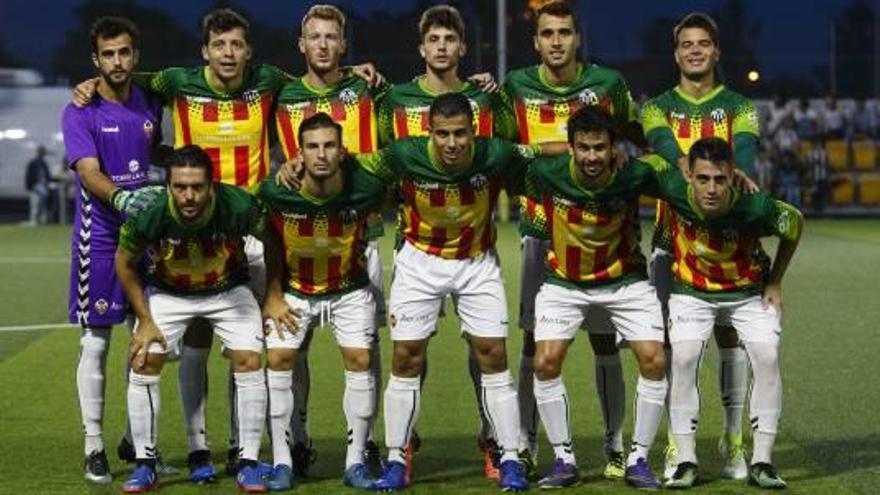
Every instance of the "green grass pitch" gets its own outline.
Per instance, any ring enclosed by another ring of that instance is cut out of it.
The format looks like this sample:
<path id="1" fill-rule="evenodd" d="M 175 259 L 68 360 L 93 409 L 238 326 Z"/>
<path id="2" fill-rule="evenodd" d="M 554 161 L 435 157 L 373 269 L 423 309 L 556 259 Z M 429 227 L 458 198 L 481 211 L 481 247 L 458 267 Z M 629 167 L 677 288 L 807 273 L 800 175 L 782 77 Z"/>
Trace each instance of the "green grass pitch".
<path id="1" fill-rule="evenodd" d="M 880 322 L 880 221 L 810 221 L 785 283 L 785 314 L 782 356 L 785 392 L 784 412 L 774 460 L 793 493 L 878 493 L 880 482 L 880 427 L 874 415 L 880 407 L 876 333 Z M 115 480 L 108 488 L 89 485 L 82 479 L 82 436 L 75 388 L 78 330 L 65 328 L 37 331 L 9 331 L 2 328 L 17 325 L 53 324 L 65 321 L 70 230 L 59 227 L 31 229 L 0 225 L 0 398 L 0 493 L 116 493 L 130 470 L 112 455 L 124 425 L 123 359 L 128 339 L 122 326 L 112 340 L 108 369 L 105 433 Z M 425 443 L 416 458 L 415 483 L 410 493 L 495 493 L 499 489 L 481 478 L 481 456 L 476 447 L 477 418 L 474 398 L 466 370 L 466 351 L 457 331 L 457 318 L 448 316 L 430 347 L 430 366 L 418 427 Z M 311 429 L 319 454 L 313 477 L 295 488 L 296 493 L 346 493 L 339 480 L 344 460 L 345 431 L 341 408 L 342 364 L 330 332 L 321 330 L 312 347 Z M 571 396 L 576 450 L 586 481 L 572 492 L 610 493 L 628 490 L 625 486 L 601 480 L 601 418 L 593 386 L 592 357 L 583 334 L 576 342 L 566 364 L 565 379 Z M 698 442 L 703 482 L 694 492 L 719 494 L 755 492 L 741 483 L 719 480 L 719 461 L 715 450 L 721 419 L 714 348 L 701 374 L 703 412 Z M 163 380 L 160 446 L 167 460 L 178 467 L 185 466 L 186 442 L 177 395 L 176 365 L 169 365 Z M 209 436 L 218 470 L 225 455 L 227 429 L 225 365 L 215 346 L 210 363 Z M 518 298 L 519 246 L 515 227 L 502 225 L 498 242 L 507 288 L 511 322 L 516 322 Z M 161 493 L 231 493 L 235 484 L 227 477 L 208 487 L 192 487 L 183 475 L 162 481 Z M 513 371 L 518 368 L 521 333 L 512 327 L 508 353 Z M 666 426 L 662 426 L 653 453 L 652 463 L 659 473 Z M 636 374 L 633 358 L 624 358 L 630 396 Z M 385 377 L 390 364 L 388 330 L 382 330 Z M 540 462 L 544 470 L 552 462 L 549 446 L 543 442 Z M 382 253 L 387 267 L 390 262 L 390 234 L 383 239 Z M 631 416 L 626 427 L 627 439 L 631 433 Z"/>

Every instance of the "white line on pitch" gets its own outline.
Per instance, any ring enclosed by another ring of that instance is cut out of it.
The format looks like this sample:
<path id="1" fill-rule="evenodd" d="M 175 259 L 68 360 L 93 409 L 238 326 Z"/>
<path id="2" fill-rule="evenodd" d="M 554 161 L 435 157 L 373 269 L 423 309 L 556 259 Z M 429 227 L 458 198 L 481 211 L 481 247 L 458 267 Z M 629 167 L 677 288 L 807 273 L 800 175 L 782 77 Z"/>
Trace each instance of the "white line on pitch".
<path id="1" fill-rule="evenodd" d="M 21 325 L 17 326 L 0 326 L 0 332 L 19 332 L 36 331 L 53 329 L 64 328 L 72 328 L 79 325 L 66 323 L 58 323 L 56 324 Z"/>

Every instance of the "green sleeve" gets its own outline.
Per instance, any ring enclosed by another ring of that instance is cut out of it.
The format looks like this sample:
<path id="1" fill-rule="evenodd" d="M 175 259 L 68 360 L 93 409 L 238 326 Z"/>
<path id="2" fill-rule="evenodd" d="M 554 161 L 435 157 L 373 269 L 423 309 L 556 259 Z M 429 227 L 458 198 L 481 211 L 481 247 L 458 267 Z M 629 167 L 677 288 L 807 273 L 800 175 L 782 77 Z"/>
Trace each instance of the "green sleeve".
<path id="1" fill-rule="evenodd" d="M 754 105 L 750 100 L 745 100 L 736 111 L 736 114 L 733 120 L 731 132 L 734 136 L 741 133 L 748 133 L 754 135 L 756 139 L 760 137 L 760 118 Z"/>
<path id="2" fill-rule="evenodd" d="M 397 141 L 390 146 L 383 148 L 378 151 L 371 153 L 364 153 L 353 156 L 359 166 L 375 176 L 385 183 L 393 183 L 398 179 L 399 174 L 394 165 L 396 162 L 395 157 L 399 152 L 397 144 L 401 141 Z"/>
<path id="3" fill-rule="evenodd" d="M 655 198 L 660 197 L 660 179 L 663 174 L 669 173 L 672 167 L 664 158 L 659 155 L 654 154 L 650 155 L 645 155 L 641 157 L 631 159 L 637 167 L 642 168 L 640 175 L 640 192 L 645 195 L 650 196 Z"/>
<path id="4" fill-rule="evenodd" d="M 621 123 L 637 122 L 638 118 L 635 103 L 624 79 L 620 76 L 612 94 L 615 120 Z"/>
<path id="5" fill-rule="evenodd" d="M 684 156 L 674 136 L 673 132 L 666 119 L 665 113 L 659 106 L 649 101 L 642 109 L 642 126 L 649 145 L 653 150 L 667 161 L 671 163 L 676 163 L 680 157 Z"/>
<path id="6" fill-rule="evenodd" d="M 274 91 L 279 91 L 283 85 L 294 80 L 294 76 L 274 65 L 270 64 L 262 64 L 261 69 L 265 71 L 265 74 L 269 81 L 269 86 L 273 88 Z"/>
<path id="7" fill-rule="evenodd" d="M 394 132 L 393 128 L 394 122 L 394 111 L 392 98 L 390 98 L 390 91 L 379 96 L 376 103 L 377 107 L 377 129 L 379 146 L 384 147 L 390 145 L 394 138 Z"/>
<path id="8" fill-rule="evenodd" d="M 755 177 L 755 169 L 754 164 L 758 149 L 758 139 L 756 135 L 746 132 L 741 132 L 733 136 L 733 151 L 735 166 L 751 177 Z"/>
<path id="9" fill-rule="evenodd" d="M 149 245 L 149 240 L 138 228 L 135 217 L 125 222 L 120 230 L 118 246 L 134 258 L 139 258 Z"/>
<path id="10" fill-rule="evenodd" d="M 262 240 L 265 234 L 267 225 L 266 210 L 260 200 L 254 198 L 251 207 L 248 211 L 248 234 Z"/>
<path id="11" fill-rule="evenodd" d="M 494 135 L 500 137 L 513 141 L 519 141 L 519 128 L 516 119 L 512 95 L 509 86 L 509 82 L 506 82 L 497 95 L 492 95 L 493 109 L 494 118 L 493 129 Z"/>
<path id="12" fill-rule="evenodd" d="M 767 217 L 771 223 L 770 228 L 774 235 L 782 239 L 793 241 L 799 238 L 800 232 L 800 223 L 798 220 L 801 214 L 794 206 L 782 201 L 771 199 L 768 195 L 768 199 L 771 203 L 772 214 Z"/>
<path id="13" fill-rule="evenodd" d="M 543 207 L 543 184 L 538 176 L 536 166 L 545 159 L 540 159 L 528 167 L 524 182 L 522 189 L 522 195 L 535 204 L 534 210 L 534 214 L 530 216 L 528 225 L 529 235 L 543 239 L 549 239 L 549 222 L 545 211 Z"/>
<path id="14" fill-rule="evenodd" d="M 148 91 L 160 95 L 166 102 L 172 99 L 176 96 L 182 80 L 183 68 L 169 68 L 156 72 L 135 72 L 132 76 L 132 82 Z"/>

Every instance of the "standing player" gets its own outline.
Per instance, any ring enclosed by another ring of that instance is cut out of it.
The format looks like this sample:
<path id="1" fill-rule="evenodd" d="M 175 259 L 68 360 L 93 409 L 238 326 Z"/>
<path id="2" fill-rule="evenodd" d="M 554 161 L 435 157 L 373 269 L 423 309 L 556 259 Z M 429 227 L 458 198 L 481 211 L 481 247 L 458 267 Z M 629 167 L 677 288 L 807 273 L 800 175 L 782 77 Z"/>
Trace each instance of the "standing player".
<path id="1" fill-rule="evenodd" d="M 106 363 L 111 326 L 125 322 L 128 305 L 112 268 L 123 214 L 134 214 L 146 199 L 131 191 L 146 185 L 151 151 L 159 141 L 161 103 L 131 84 L 131 75 L 139 56 L 139 30 L 130 20 L 116 17 L 103 17 L 94 22 L 91 30 L 92 60 L 99 73 L 96 99 L 82 109 L 70 104 L 64 111 L 62 127 L 66 151 L 71 168 L 75 171 L 79 192 L 73 229 L 69 311 L 70 321 L 81 325 L 80 352 L 76 375 L 85 439 L 85 478 L 96 483 L 110 483 L 111 476 L 105 452 L 102 430 Z"/>
<path id="2" fill-rule="evenodd" d="M 131 367 L 128 391 L 128 407 L 137 466 L 123 488 L 125 492 L 142 492 L 156 488 L 155 453 L 160 405 L 159 380 L 166 353 L 176 345 L 194 318 L 201 317 L 209 321 L 222 341 L 234 371 L 238 417 L 238 436 L 243 447 L 236 482 L 242 492 L 262 492 L 266 490 L 257 463 L 266 409 L 267 392 L 261 362 L 263 342 L 260 308 L 253 294 L 245 285 L 250 275 L 244 247 L 244 236 L 262 236 L 265 222 L 263 213 L 251 195 L 237 187 L 212 182 L 213 165 L 210 157 L 197 146 L 187 145 L 175 151 L 170 157 L 167 191 L 141 212 L 128 220 L 121 230 L 115 263 L 117 275 L 138 320 L 131 344 Z M 148 274 L 150 290 L 145 293 L 136 269 L 146 249 L 153 250 Z"/>
<path id="3" fill-rule="evenodd" d="M 499 485 L 506 490 L 527 489 L 523 467 L 517 458 L 518 406 L 513 378 L 507 366 L 506 351 L 507 321 L 505 295 L 494 245 L 496 234 L 492 218 L 504 176 L 522 166 L 538 147 L 518 147 L 498 139 L 474 138 L 473 111 L 467 98 L 457 92 L 436 97 L 430 108 L 430 137 L 397 141 L 379 153 L 358 157 L 364 165 L 389 181 L 398 181 L 404 197 L 402 230 L 405 242 L 396 255 L 390 302 L 391 337 L 394 342 L 392 373 L 385 392 L 386 445 L 388 449 L 388 462 L 376 486 L 379 490 L 398 490 L 410 485 L 405 463 L 406 451 L 412 426 L 417 420 L 421 392 L 420 376 L 429 338 L 435 330 L 440 305 L 447 294 L 453 295 L 462 324 L 462 331 L 475 349 L 481 370 L 481 388 L 487 415 L 492 423 L 502 452 Z"/>
<path id="4" fill-rule="evenodd" d="M 474 128 L 478 137 L 494 136 L 495 114 L 504 109 L 496 97 L 485 92 L 473 82 L 462 80 L 458 72 L 459 63 L 466 51 L 464 22 L 458 10 L 448 5 L 436 5 L 424 11 L 418 25 L 421 43 L 419 47 L 420 53 L 425 61 L 425 74 L 407 83 L 394 85 L 383 98 L 379 114 L 379 131 L 380 143 L 386 145 L 395 140 L 429 135 L 429 108 L 438 95 L 453 92 L 462 94 L 470 101 L 474 115 Z M 487 478 L 499 479 L 496 458 L 497 447 L 481 400 L 480 371 L 473 349 L 469 345 L 469 369 L 477 400 L 481 426 L 478 442 L 484 454 L 484 473 Z"/>
<path id="5" fill-rule="evenodd" d="M 716 136 L 732 145 L 735 165 L 749 175 L 753 175 L 759 135 L 758 117 L 754 105 L 743 96 L 729 89 L 717 79 L 716 68 L 720 56 L 718 27 L 710 17 L 701 13 L 693 13 L 684 17 L 673 31 L 675 51 L 674 56 L 680 72 L 679 85 L 647 102 L 642 111 L 642 124 L 651 147 L 668 161 L 676 164 L 685 157 L 693 143 L 702 138 Z M 745 479 L 748 474 L 744 456 L 741 428 L 743 410 L 748 382 L 748 367 L 746 353 L 741 347 L 733 328 L 719 324 L 714 331 L 719 350 L 719 382 L 724 413 L 724 432 L 719 441 L 719 449 L 724 459 L 722 474 L 726 478 Z M 669 227 L 658 222 L 655 226 L 654 249 L 652 266 L 655 283 L 664 306 L 668 300 L 671 281 L 671 248 L 669 244 Z M 674 443 L 670 439 L 665 477 L 671 476 L 676 464 Z M 658 205 L 658 219 L 664 218 L 662 200 Z"/>
<path id="6" fill-rule="evenodd" d="M 639 145 L 643 142 L 642 133 L 635 121 L 635 107 L 623 77 L 616 71 L 593 64 L 581 64 L 576 57 L 581 43 L 577 20 L 571 6 L 564 2 L 550 2 L 535 12 L 536 30 L 533 43 L 542 60 L 539 65 L 512 71 L 507 76 L 501 93 L 516 119 L 503 123 L 507 130 L 503 134 L 525 144 L 567 141 L 566 123 L 570 115 L 583 106 L 599 105 L 611 113 L 621 129 L 623 136 Z M 545 245 L 531 224 L 536 205 L 522 197 L 520 227 L 522 237 L 522 253 L 519 326 L 525 331 L 519 374 L 519 394 L 522 424 L 520 441 L 521 457 L 533 472 L 537 456 L 537 425 L 538 417 L 533 390 L 534 322 L 534 299 L 540 285 L 545 255 Z M 604 476 L 611 478 L 623 478 L 625 469 L 622 432 L 625 403 L 623 375 L 614 335 L 591 334 L 590 338 L 596 357 L 596 384 L 606 428 L 605 451 L 608 458 Z"/>
<path id="7" fill-rule="evenodd" d="M 329 5 L 316 5 L 311 7 L 302 20 L 299 50 L 305 57 L 307 68 L 306 74 L 285 84 L 279 93 L 275 124 L 287 159 L 298 157 L 303 147 L 298 136 L 298 130 L 303 122 L 320 112 L 326 113 L 342 127 L 342 145 L 349 154 L 370 153 L 378 150 L 378 139 L 376 111 L 377 100 L 385 88 L 371 88 L 365 80 L 340 68 L 340 59 L 346 50 L 345 27 L 346 17 L 337 7 Z M 310 383 L 308 360 L 309 336 L 298 349 L 293 381 L 295 412 L 291 418 L 293 465 L 297 475 L 302 477 L 307 475 L 310 462 L 314 459 L 314 452 L 307 428 L 308 402 Z M 368 232 L 370 240 L 367 255 L 372 290 L 378 313 L 384 314 L 385 301 L 381 261 L 379 257 L 377 238 L 382 236 L 382 217 L 375 212 L 370 219 Z M 376 343 L 371 349 L 371 367 L 377 391 L 381 383 L 381 355 L 377 333 Z M 377 472 L 381 461 L 375 444 L 371 439 L 368 451 L 369 460 Z M 373 411 L 378 414 L 378 391 L 374 397 Z"/>
<path id="8" fill-rule="evenodd" d="M 301 347 L 312 329 L 326 322 L 332 326 L 341 350 L 345 368 L 345 388 L 343 406 L 347 424 L 348 442 L 343 483 L 361 489 L 373 489 L 374 481 L 364 462 L 364 452 L 375 409 L 375 380 L 370 370 L 371 350 L 375 344 L 375 306 L 366 267 L 367 221 L 369 214 L 383 198 L 385 186 L 383 182 L 346 157 L 343 145 L 343 127 L 324 112 L 305 118 L 299 128 L 296 142 L 300 143 L 305 174 L 299 189 L 293 192 L 278 186 L 271 179 L 264 182 L 258 194 L 269 210 L 271 229 L 267 242 L 268 286 L 263 315 L 274 320 L 276 329 L 267 336 L 271 426 L 275 470 L 268 484 L 272 490 L 291 488 L 291 460 L 285 435 L 295 403 L 291 388 L 293 366 Z"/>
<path id="9" fill-rule="evenodd" d="M 714 326 L 720 323 L 733 326 L 746 349 L 754 377 L 750 408 L 754 447 L 749 474 L 750 481 L 764 488 L 782 488 L 786 486 L 773 467 L 771 456 L 781 410 L 782 388 L 778 357 L 782 311 L 782 278 L 797 246 L 803 225 L 802 215 L 795 208 L 764 193 L 740 196 L 731 186 L 735 160 L 726 141 L 716 137 L 698 140 L 689 150 L 686 180 L 679 174 L 667 174 L 661 178 L 661 192 L 669 204 L 665 220 L 671 228 L 674 257 L 672 268 L 674 279 L 669 303 L 670 317 L 669 338 L 672 346 L 673 368 L 670 398 L 670 423 L 677 447 L 678 466 L 666 486 L 672 488 L 689 488 L 698 477 L 695 441 L 700 405 L 697 377 L 702 356 Z M 763 261 L 754 255 L 763 236 L 779 237 L 779 245 L 769 274 Z"/>
<path id="10" fill-rule="evenodd" d="M 568 398 L 561 374 L 566 354 L 578 330 L 585 323 L 590 332 L 616 332 L 628 341 L 638 361 L 640 373 L 635 398 L 634 434 L 625 474 L 627 483 L 638 488 L 658 489 L 662 486 L 649 467 L 648 453 L 662 418 L 667 389 L 663 346 L 664 338 L 661 306 L 653 288 L 648 282 L 645 259 L 641 251 L 638 212 L 638 196 L 655 184 L 655 169 L 669 168 L 669 164 L 655 154 L 632 160 L 615 173 L 615 124 L 607 111 L 590 105 L 577 111 L 567 122 L 570 154 L 535 162 L 529 173 L 530 196 L 540 202 L 538 218 L 549 241 L 545 278 L 536 298 L 535 396 L 542 421 L 556 455 L 554 470 L 538 482 L 540 488 L 557 488 L 574 485 L 579 480 L 572 443 Z"/>

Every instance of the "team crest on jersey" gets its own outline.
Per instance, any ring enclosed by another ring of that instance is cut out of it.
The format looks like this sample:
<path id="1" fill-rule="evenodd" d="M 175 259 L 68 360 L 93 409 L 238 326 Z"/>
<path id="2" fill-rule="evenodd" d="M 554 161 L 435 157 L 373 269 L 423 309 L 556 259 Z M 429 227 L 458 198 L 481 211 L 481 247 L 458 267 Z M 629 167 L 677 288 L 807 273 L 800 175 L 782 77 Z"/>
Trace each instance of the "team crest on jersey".
<path id="1" fill-rule="evenodd" d="M 154 126 L 151 120 L 145 120 L 143 124 L 143 130 L 148 139 L 152 137 L 154 129 Z"/>
<path id="2" fill-rule="evenodd" d="M 579 100 L 582 104 L 587 105 L 599 105 L 599 98 L 597 94 L 593 91 L 589 89 L 584 89 L 579 95 Z"/>
<path id="3" fill-rule="evenodd" d="M 352 223 L 356 221 L 358 217 L 357 209 L 351 208 L 346 208 L 342 209 L 339 213 L 340 218 L 343 223 Z"/>
<path id="4" fill-rule="evenodd" d="M 136 173 L 138 171 L 140 166 L 138 161 L 136 160 L 131 160 L 128 164 L 129 171 L 132 173 Z"/>
<path id="5" fill-rule="evenodd" d="M 489 182 L 487 177 L 483 174 L 476 174 L 469 178 L 469 185 L 474 189 L 477 190 L 484 188 Z"/>
<path id="6" fill-rule="evenodd" d="M 244 92 L 242 96 L 243 96 L 243 98 L 246 102 L 251 103 L 256 102 L 259 98 L 259 92 L 256 90 L 252 89 Z"/>
<path id="7" fill-rule="evenodd" d="M 105 299 L 101 298 L 96 301 L 94 305 L 96 310 L 99 315 L 104 315 L 107 311 L 109 307 L 108 303 Z"/>
<path id="8" fill-rule="evenodd" d="M 716 108 L 710 113 L 711 117 L 714 122 L 719 123 L 723 122 L 726 118 L 726 111 L 722 108 Z"/>
<path id="9" fill-rule="evenodd" d="M 339 93 L 338 97 L 341 102 L 347 105 L 354 104 L 357 100 L 357 95 L 352 88 L 346 88 Z"/>

